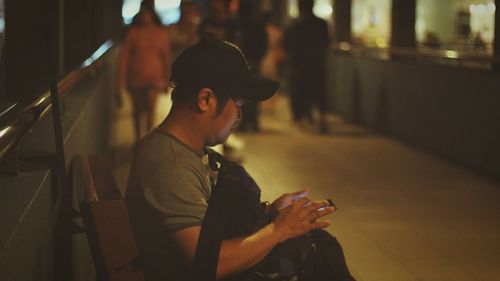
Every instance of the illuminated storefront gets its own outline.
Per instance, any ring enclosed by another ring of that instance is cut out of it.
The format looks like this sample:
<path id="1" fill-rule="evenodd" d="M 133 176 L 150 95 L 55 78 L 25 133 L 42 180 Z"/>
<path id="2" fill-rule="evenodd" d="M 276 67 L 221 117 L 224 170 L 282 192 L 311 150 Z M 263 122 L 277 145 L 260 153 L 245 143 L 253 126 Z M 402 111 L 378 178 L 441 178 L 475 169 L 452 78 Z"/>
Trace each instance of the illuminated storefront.
<path id="1" fill-rule="evenodd" d="M 471 50 L 487 52 L 491 52 L 494 39 L 495 13 L 495 6 L 494 1 L 488 0 L 442 0 L 438 1 L 430 0 L 417 0 L 416 13 L 416 36 L 417 42 L 420 46 L 444 49 Z"/>
<path id="2" fill-rule="evenodd" d="M 391 10 L 392 0 L 352 0 L 351 18 L 352 36 L 354 43 L 360 43 L 369 46 L 384 47 L 388 47 L 390 42 L 391 22 Z"/>

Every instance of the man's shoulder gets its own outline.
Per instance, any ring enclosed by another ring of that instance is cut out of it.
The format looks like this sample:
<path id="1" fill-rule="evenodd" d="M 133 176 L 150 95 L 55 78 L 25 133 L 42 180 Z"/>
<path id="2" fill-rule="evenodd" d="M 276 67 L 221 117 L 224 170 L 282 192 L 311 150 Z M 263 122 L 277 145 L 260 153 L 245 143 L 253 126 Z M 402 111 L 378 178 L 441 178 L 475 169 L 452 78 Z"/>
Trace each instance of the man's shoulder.
<path id="1" fill-rule="evenodd" d="M 144 157 L 151 158 L 147 156 L 159 156 L 164 159 L 168 159 L 174 156 L 172 152 L 172 144 L 173 140 L 169 137 L 165 135 L 161 135 L 154 130 L 145 135 L 141 140 L 137 149 L 136 154 Z"/>
<path id="2" fill-rule="evenodd" d="M 159 132 L 149 132 L 142 140 L 134 156 L 130 170 L 128 184 L 129 188 L 142 189 L 149 185 L 160 186 L 181 185 L 181 183 L 191 184 L 198 182 L 202 175 L 202 161 L 191 151 L 190 151 L 171 136 L 158 133 Z"/>
<path id="3" fill-rule="evenodd" d="M 197 165 L 201 163 L 201 156 L 197 155 L 184 144 L 182 143 L 173 136 L 168 134 L 164 134 L 155 130 L 148 133 L 142 140 L 136 153 L 135 162 L 140 162 L 155 167 L 155 169 L 175 166 L 178 167 L 185 167 L 193 165 Z"/>

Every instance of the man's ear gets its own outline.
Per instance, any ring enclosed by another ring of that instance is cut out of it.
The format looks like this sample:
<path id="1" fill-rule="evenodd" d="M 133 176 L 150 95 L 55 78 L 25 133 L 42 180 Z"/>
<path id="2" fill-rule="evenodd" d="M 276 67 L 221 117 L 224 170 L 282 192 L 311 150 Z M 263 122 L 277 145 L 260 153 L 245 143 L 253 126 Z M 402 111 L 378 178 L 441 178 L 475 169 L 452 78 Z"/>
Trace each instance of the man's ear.
<path id="1" fill-rule="evenodd" d="M 199 91 L 197 98 L 197 103 L 198 109 L 202 112 L 208 111 L 210 107 L 214 105 L 215 101 L 215 97 L 212 90 L 208 88 L 204 88 Z"/>

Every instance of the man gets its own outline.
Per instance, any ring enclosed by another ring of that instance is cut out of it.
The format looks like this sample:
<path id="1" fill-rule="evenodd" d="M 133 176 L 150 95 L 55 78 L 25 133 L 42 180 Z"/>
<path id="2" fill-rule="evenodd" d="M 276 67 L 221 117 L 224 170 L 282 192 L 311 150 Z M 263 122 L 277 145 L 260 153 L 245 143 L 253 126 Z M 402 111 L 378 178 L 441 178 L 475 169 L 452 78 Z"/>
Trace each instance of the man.
<path id="1" fill-rule="evenodd" d="M 277 89 L 278 83 L 250 74 L 245 58 L 239 49 L 233 44 L 215 39 L 206 39 L 187 49 L 177 58 L 172 67 L 173 103 L 171 111 L 159 127 L 146 135 L 141 142 L 132 164 L 126 198 L 132 224 L 138 244 L 146 280 L 187 280 L 194 258 L 203 219 L 212 190 L 214 180 L 204 151 L 205 147 L 222 143 L 236 128 L 241 118 L 241 108 L 246 100 L 260 101 L 271 97 Z M 217 279 L 224 278 L 249 269 L 263 259 L 276 245 L 285 240 L 302 235 L 312 230 L 327 227 L 330 222 L 317 220 L 333 212 L 327 201 L 310 202 L 306 197 L 308 190 L 284 195 L 270 205 L 270 211 L 277 213 L 273 221 L 250 235 L 222 241 L 217 268 Z"/>
<path id="2" fill-rule="evenodd" d="M 304 121 L 313 122 L 312 111 L 313 105 L 317 106 L 320 112 L 320 132 L 327 133 L 328 130 L 325 117 L 327 103 L 326 82 L 326 55 L 328 44 L 328 30 L 326 21 L 317 17 L 313 13 L 314 0 L 298 0 L 300 16 L 285 30 L 284 39 L 284 47 L 286 54 L 289 67 L 289 80 L 291 103 L 293 118 L 296 123 L 301 123 Z"/>

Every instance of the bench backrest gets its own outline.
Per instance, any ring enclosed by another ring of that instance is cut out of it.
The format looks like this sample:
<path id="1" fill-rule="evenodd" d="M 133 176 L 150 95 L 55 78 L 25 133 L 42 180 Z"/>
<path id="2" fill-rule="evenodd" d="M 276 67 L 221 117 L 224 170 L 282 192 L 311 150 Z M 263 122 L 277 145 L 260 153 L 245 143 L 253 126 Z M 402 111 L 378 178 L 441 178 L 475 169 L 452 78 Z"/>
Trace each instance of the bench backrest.
<path id="1" fill-rule="evenodd" d="M 78 159 L 82 167 L 87 195 L 87 201 L 80 203 L 80 208 L 96 269 L 98 280 L 121 281 L 144 281 L 144 276 L 137 264 L 138 251 L 124 200 L 112 173 L 112 166 L 108 157 L 103 155 L 80 155 Z"/>

